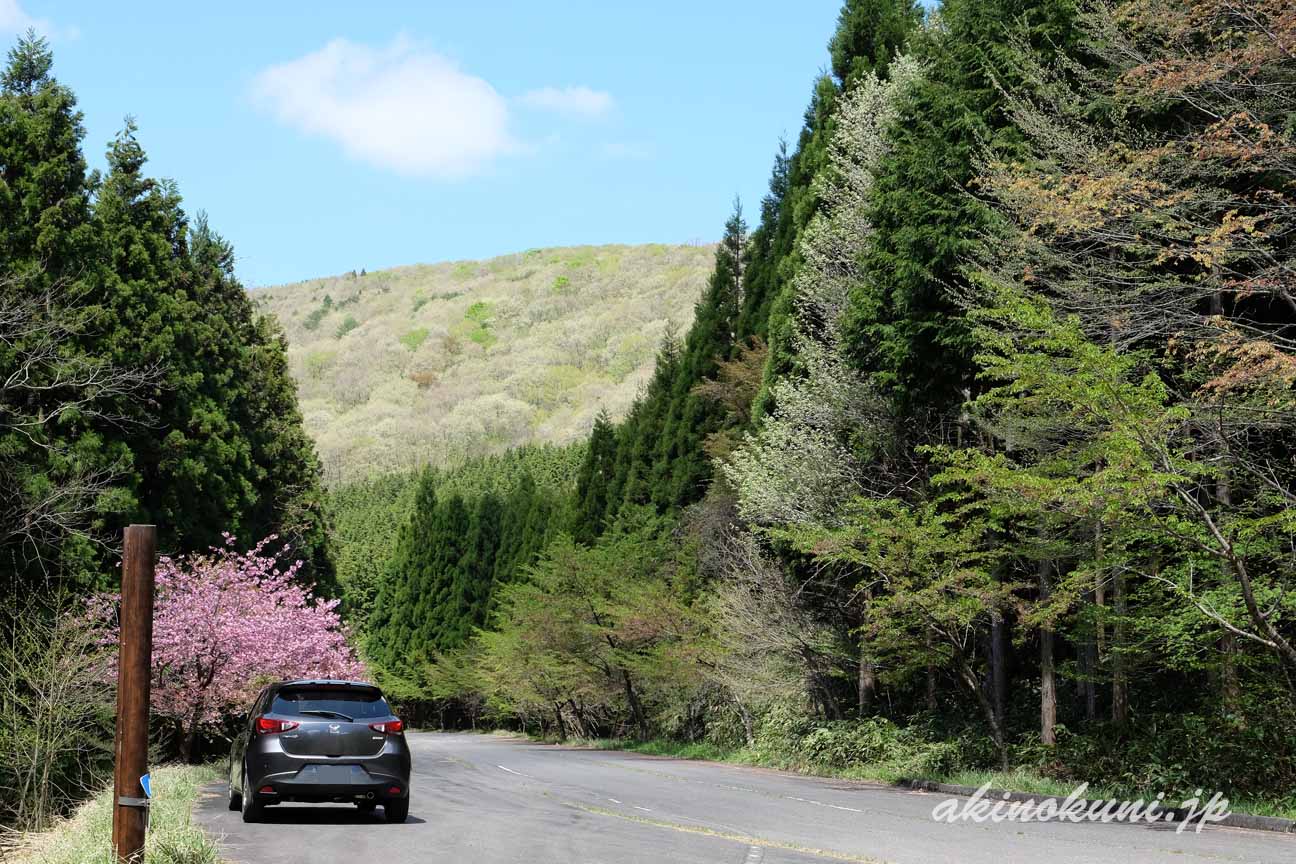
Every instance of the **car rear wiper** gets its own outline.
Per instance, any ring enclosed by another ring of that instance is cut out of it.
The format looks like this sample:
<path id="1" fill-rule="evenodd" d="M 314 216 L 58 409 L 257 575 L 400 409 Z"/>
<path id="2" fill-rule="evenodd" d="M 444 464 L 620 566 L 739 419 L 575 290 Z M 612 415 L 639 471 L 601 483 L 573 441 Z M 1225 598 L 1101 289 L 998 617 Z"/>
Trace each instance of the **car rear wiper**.
<path id="1" fill-rule="evenodd" d="M 339 718 L 349 722 L 353 722 L 354 718 L 340 712 L 323 709 L 309 709 L 305 710 L 300 710 L 296 713 L 304 715 L 314 715 L 327 716 Z"/>

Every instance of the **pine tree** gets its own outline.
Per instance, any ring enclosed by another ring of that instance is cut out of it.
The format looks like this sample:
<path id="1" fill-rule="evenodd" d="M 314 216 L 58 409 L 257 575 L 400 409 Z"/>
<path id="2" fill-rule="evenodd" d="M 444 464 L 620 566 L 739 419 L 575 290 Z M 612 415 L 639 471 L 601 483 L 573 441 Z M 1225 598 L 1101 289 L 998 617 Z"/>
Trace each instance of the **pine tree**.
<path id="1" fill-rule="evenodd" d="M 426 587 L 433 569 L 434 548 L 431 544 L 437 512 L 436 475 L 426 470 L 419 479 L 413 508 L 409 517 L 400 530 L 395 549 L 376 598 L 367 637 L 367 653 L 389 670 L 414 647 L 411 643 L 421 600 L 427 596 Z"/>
<path id="2" fill-rule="evenodd" d="M 849 87 L 869 71 L 881 78 L 886 78 L 889 64 L 896 56 L 922 18 L 922 8 L 916 0 L 847 0 L 839 14 L 837 27 L 829 45 L 833 74 L 844 87 Z"/>
<path id="3" fill-rule="evenodd" d="M 120 440 L 121 423 L 102 421 L 116 413 L 105 394 L 131 377 L 136 357 L 124 367 L 112 366 L 97 347 L 96 335 L 105 321 L 96 290 L 101 266 L 101 247 L 90 217 L 90 185 L 80 147 L 84 131 L 73 93 L 51 76 L 53 58 L 46 41 L 29 32 L 10 52 L 0 80 L 0 534 L 0 579 L 16 588 L 31 580 L 63 577 L 86 587 L 105 581 L 102 542 L 110 538 L 109 524 L 119 524 L 136 503 L 129 490 L 130 453 Z M 139 396 L 139 385 L 118 390 Z M 133 375 L 140 386 L 148 376 Z"/>
<path id="4" fill-rule="evenodd" d="M 742 304 L 737 325 L 738 337 L 745 338 L 755 336 L 765 340 L 768 334 L 769 309 L 775 280 L 772 270 L 776 268 L 778 257 L 775 248 L 779 218 L 788 189 L 791 158 L 788 154 L 787 142 L 781 138 L 775 157 L 767 192 L 761 202 L 760 223 L 750 236 L 747 273 L 743 288 Z"/>
<path id="5" fill-rule="evenodd" d="M 233 249 L 200 217 L 192 234 L 174 184 L 144 176 L 145 155 L 130 121 L 109 150 L 110 171 L 94 204 L 95 223 L 111 255 L 103 296 L 114 326 L 103 338 L 120 363 L 138 357 L 165 370 L 145 426 L 128 440 L 138 472 L 136 491 L 143 517 L 162 526 L 164 540 L 181 548 L 199 549 L 218 541 L 221 530 L 254 537 L 277 532 L 292 541 L 311 565 L 306 575 L 330 593 L 336 588 L 326 546 L 319 469 L 312 442 L 306 437 L 286 359 L 286 344 L 273 323 L 257 313 L 233 273 Z"/>
<path id="6" fill-rule="evenodd" d="M 703 448 L 705 439 L 717 430 L 726 417 L 721 407 L 697 394 L 696 388 L 717 373 L 719 362 L 728 359 L 735 349 L 737 323 L 741 305 L 748 230 L 739 201 L 735 200 L 733 213 L 726 222 L 724 235 L 717 249 L 714 269 L 705 292 L 696 307 L 694 322 L 685 341 L 679 370 L 673 383 L 658 459 L 665 469 L 663 482 L 657 487 L 653 502 L 662 512 L 698 500 L 704 492 L 710 476 L 710 462 Z"/>
<path id="7" fill-rule="evenodd" d="M 46 40 L 29 31 L 8 53 L 8 63 L 0 79 L 0 229 L 0 265 L 6 273 L 29 275 L 37 270 L 47 280 L 81 276 L 97 246 L 89 222 L 90 187 L 80 146 L 85 134 L 74 94 L 52 77 L 53 56 Z"/>
<path id="8" fill-rule="evenodd" d="M 500 542 L 502 503 L 494 494 L 486 493 L 479 498 L 472 513 L 470 531 L 459 569 L 460 580 L 457 603 L 458 620 L 448 647 L 460 647 L 465 643 L 475 627 L 483 626 L 494 583 L 495 558 Z"/>
<path id="9" fill-rule="evenodd" d="M 573 535 L 581 542 L 589 542 L 602 533 L 608 506 L 609 487 L 615 467 L 616 447 L 615 429 L 607 413 L 604 409 L 597 415 L 591 434 L 588 449 L 577 480 L 577 514 Z"/>
<path id="10" fill-rule="evenodd" d="M 58 371 L 46 353 L 22 386 L 0 393 L 0 514 L 6 521 L 41 497 L 60 502 L 43 522 L 61 529 L 59 538 L 24 537 L 24 564 L 89 583 L 104 579 L 121 526 L 132 520 L 158 523 L 164 549 L 200 550 L 217 541 L 225 530 L 249 539 L 279 532 L 309 561 L 307 576 L 332 592 L 317 461 L 301 421 L 282 337 L 256 311 L 233 275 L 233 249 L 200 219 L 192 232 L 175 184 L 146 177 L 146 158 L 131 121 L 111 145 L 106 178 L 91 183 L 80 148 L 84 132 L 72 93 L 51 77 L 53 58 L 45 41 L 30 34 L 18 42 L 0 79 L 0 297 L 6 309 L 40 309 L 36 331 L 57 344 Z M 1 338 L 0 364 L 17 363 L 32 346 Z M 48 372 L 61 384 L 46 386 L 36 379 Z M 22 433 L 1 418 L 21 417 Z M 0 533 L 0 548 L 12 541 L 9 533 Z M 76 393 L 75 381 L 90 382 Z"/>
<path id="11" fill-rule="evenodd" d="M 889 153 L 876 175 L 870 219 L 877 234 L 864 262 L 867 276 L 852 297 L 846 337 L 859 364 L 892 393 L 901 411 L 917 418 L 929 412 L 947 412 L 962 401 L 964 390 L 972 386 L 971 338 L 954 297 L 964 283 L 961 270 L 993 223 L 992 211 L 967 191 L 981 149 L 988 146 L 1007 157 L 1021 141 L 1002 109 L 1003 89 L 1023 86 L 1011 48 L 1017 38 L 1043 52 L 1066 50 L 1077 41 L 1073 0 L 952 0 L 941 5 L 941 29 L 926 32 L 915 47 L 926 71 L 892 132 Z"/>

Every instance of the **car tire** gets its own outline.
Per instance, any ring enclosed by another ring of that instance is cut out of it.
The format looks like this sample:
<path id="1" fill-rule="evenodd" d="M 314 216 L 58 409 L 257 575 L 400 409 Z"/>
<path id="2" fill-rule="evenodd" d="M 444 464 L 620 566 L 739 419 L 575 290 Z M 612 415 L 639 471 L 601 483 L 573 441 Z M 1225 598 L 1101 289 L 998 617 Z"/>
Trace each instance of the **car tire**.
<path id="1" fill-rule="evenodd" d="M 262 807 L 256 802 L 254 793 L 251 789 L 246 771 L 244 768 L 242 783 L 241 808 L 242 822 L 247 823 L 254 823 L 260 820 Z"/>
<path id="2" fill-rule="evenodd" d="M 391 799 L 384 802 L 384 815 L 386 822 L 393 824 L 400 824 L 405 822 L 408 816 L 409 810 L 409 799 L 407 798 Z"/>

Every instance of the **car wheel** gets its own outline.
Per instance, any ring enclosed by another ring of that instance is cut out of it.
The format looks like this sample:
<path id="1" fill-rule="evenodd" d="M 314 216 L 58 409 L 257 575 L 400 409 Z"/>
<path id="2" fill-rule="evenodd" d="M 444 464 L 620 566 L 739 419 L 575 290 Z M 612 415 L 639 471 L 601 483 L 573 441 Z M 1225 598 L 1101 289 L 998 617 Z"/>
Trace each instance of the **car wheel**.
<path id="1" fill-rule="evenodd" d="M 242 777 L 241 814 L 243 823 L 253 823 L 259 820 L 261 813 L 261 806 L 256 802 L 254 793 L 250 786 L 245 768 Z"/>
<path id="2" fill-rule="evenodd" d="M 384 813 L 385 819 L 388 823 L 397 824 L 404 823 L 408 817 L 409 809 L 409 798 L 402 798 L 400 799 L 390 799 L 384 803 Z"/>
<path id="3" fill-rule="evenodd" d="M 228 785 L 228 809 L 231 811 L 240 811 L 242 806 L 242 794 L 235 789 L 233 764 L 231 763 L 230 769 L 227 773 Z"/>

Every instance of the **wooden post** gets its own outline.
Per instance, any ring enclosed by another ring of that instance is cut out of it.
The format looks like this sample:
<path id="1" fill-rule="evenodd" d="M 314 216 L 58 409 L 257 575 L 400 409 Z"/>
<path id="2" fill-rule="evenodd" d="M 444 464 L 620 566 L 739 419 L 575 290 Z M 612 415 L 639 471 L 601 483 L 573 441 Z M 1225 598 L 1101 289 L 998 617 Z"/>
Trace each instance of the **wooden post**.
<path id="1" fill-rule="evenodd" d="M 156 550 L 156 527 L 152 525 L 130 525 L 125 532 L 122 578 L 115 751 L 113 828 L 112 833 L 113 848 L 118 861 L 128 864 L 142 863 L 148 810 L 140 778 L 147 773 L 154 585 Z"/>

